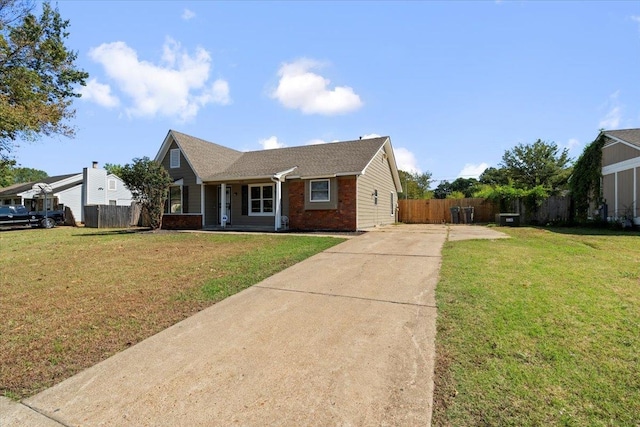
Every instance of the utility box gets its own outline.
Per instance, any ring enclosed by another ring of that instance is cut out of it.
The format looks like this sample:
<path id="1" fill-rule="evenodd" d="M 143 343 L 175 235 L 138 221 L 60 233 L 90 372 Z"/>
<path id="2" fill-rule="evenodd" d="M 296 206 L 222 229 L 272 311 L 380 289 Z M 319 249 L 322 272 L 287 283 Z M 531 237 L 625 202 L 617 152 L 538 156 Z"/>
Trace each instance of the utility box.
<path id="1" fill-rule="evenodd" d="M 496 225 L 501 226 L 510 226 L 514 227 L 520 225 L 520 213 L 500 213 L 495 215 L 495 221 Z"/>

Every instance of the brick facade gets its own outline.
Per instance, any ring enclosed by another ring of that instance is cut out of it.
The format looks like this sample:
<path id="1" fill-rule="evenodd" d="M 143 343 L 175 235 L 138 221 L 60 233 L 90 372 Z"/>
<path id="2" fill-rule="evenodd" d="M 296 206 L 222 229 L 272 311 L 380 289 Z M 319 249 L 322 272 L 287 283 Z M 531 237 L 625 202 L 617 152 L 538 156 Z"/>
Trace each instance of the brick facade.
<path id="1" fill-rule="evenodd" d="M 307 181 L 297 181 L 289 183 L 289 227 L 293 230 L 330 230 L 355 231 L 357 227 L 357 208 L 356 177 L 337 177 L 338 187 L 338 205 L 337 209 L 324 210 L 305 210 L 305 185 L 307 185 Z"/>
<path id="2" fill-rule="evenodd" d="M 185 230 L 192 229 L 202 229 L 202 215 L 178 215 L 164 214 L 162 218 L 162 224 L 161 228 L 169 230 L 177 230 L 181 229 Z"/>

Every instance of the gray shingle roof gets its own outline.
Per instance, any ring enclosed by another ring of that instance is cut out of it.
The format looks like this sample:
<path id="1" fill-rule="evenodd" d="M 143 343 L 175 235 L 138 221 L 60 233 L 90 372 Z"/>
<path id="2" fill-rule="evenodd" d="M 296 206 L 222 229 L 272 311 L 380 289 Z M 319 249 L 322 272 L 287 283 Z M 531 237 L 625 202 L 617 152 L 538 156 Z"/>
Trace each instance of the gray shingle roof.
<path id="1" fill-rule="evenodd" d="M 226 168 L 241 157 L 243 153 L 226 147 L 194 137 L 172 130 L 170 132 L 181 148 L 183 153 L 196 174 L 201 177 L 212 175 Z"/>
<path id="2" fill-rule="evenodd" d="M 298 167 L 288 176 L 305 178 L 332 176 L 344 174 L 358 174 L 362 173 L 375 154 L 381 149 L 388 137 L 380 137 L 369 139 L 322 144 L 246 152 L 227 168 L 208 175 L 201 175 L 204 181 L 215 181 L 229 179 L 267 177 L 296 166 Z"/>
<path id="3" fill-rule="evenodd" d="M 17 194 L 31 189 L 35 181 L 27 183 L 22 183 L 14 184 L 10 186 L 6 187 L 0 189 L 0 196 L 11 195 Z M 53 184 L 60 181 L 79 175 L 78 172 L 74 174 L 70 174 L 48 177 L 38 181 L 49 184 Z"/>
<path id="4" fill-rule="evenodd" d="M 608 131 L 604 131 L 605 136 L 611 136 L 617 138 L 626 142 L 640 147 L 640 128 L 635 128 L 633 129 L 614 130 Z"/>

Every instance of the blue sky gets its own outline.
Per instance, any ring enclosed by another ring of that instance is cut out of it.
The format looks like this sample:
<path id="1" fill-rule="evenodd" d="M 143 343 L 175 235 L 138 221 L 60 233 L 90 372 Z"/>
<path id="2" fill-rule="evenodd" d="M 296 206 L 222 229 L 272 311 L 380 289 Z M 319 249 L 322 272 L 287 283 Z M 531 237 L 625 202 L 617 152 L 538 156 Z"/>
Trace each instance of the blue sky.
<path id="1" fill-rule="evenodd" d="M 77 138 L 45 138 L 35 143 L 21 143 L 15 154 L 19 165 L 44 170 L 51 175 L 79 172 L 93 161 L 123 164 L 142 156 L 154 157 L 170 128 L 241 151 L 355 139 L 372 135 L 390 135 L 400 169 L 431 173 L 436 181 L 478 175 L 486 166 L 497 166 L 505 150 L 540 139 L 568 148 L 575 159 L 600 130 L 640 127 L 640 2 L 518 2 L 514 1 L 468 2 L 207 2 L 58 1 L 60 14 L 71 21 L 68 47 L 78 52 L 78 66 L 91 74 L 81 99 L 75 101 Z"/>

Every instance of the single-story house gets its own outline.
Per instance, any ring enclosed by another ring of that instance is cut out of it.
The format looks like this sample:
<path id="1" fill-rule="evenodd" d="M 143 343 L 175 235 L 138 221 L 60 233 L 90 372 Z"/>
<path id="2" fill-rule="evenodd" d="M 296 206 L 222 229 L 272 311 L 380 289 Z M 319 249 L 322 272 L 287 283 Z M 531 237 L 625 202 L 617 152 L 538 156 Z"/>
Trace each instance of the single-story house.
<path id="1" fill-rule="evenodd" d="M 83 206 L 94 205 L 108 205 L 129 206 L 132 201 L 132 195 L 118 176 L 108 173 L 105 169 L 99 168 L 97 162 L 93 162 L 92 168 L 84 168 L 82 173 L 71 174 L 48 177 L 38 181 L 50 185 L 53 191 L 51 194 L 47 194 L 47 209 L 52 210 L 69 207 L 76 221 L 84 222 L 84 211 Z M 0 205 L 24 205 L 31 210 L 44 210 L 44 198 L 42 194 L 32 188 L 35 182 L 16 184 L 0 189 Z"/>
<path id="2" fill-rule="evenodd" d="M 598 137 L 605 139 L 602 151 L 602 195 L 608 207 L 608 219 L 625 219 L 632 220 L 636 224 L 640 224 L 640 213 L 638 203 L 640 199 L 640 128 L 619 130 L 602 131 Z"/>
<path id="3" fill-rule="evenodd" d="M 386 137 L 266 150 L 242 152 L 175 131 L 170 129 L 155 158 L 166 168 L 173 180 L 163 219 L 163 228 L 231 228 L 283 230 L 360 230 L 393 223 L 397 220 L 397 195 L 402 189 L 390 138 Z"/>

